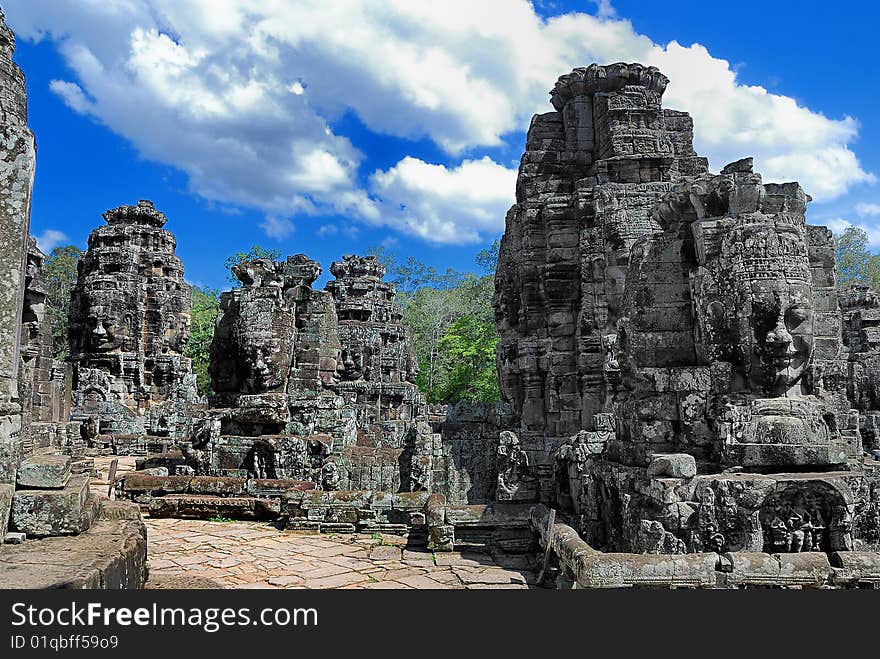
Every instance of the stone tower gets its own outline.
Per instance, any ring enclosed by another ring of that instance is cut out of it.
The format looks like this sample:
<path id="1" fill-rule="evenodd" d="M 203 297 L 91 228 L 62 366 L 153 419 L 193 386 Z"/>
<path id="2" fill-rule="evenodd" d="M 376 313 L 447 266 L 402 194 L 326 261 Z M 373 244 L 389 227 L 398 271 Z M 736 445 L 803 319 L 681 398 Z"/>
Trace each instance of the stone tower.
<path id="1" fill-rule="evenodd" d="M 797 183 L 763 184 L 749 157 L 726 166 L 719 175 L 704 174 L 679 183 L 654 209 L 653 218 L 664 230 L 634 247 L 618 329 L 619 383 L 614 393 L 615 430 L 598 453 L 584 451 L 578 439 L 558 454 L 568 479 L 559 485 L 586 540 L 595 548 L 638 553 L 732 552 L 799 553 L 877 549 L 878 527 L 876 475 L 864 465 L 857 416 L 847 397 L 847 353 L 842 349 L 841 324 L 834 270 L 834 241 L 827 228 L 806 225 L 804 214 L 809 198 Z M 671 324 L 656 301 L 675 298 L 688 304 Z"/>
<path id="2" fill-rule="evenodd" d="M 523 447 L 546 487 L 550 457 L 565 438 L 581 430 L 602 431 L 609 411 L 606 390 L 616 377 L 614 352 L 616 330 L 632 246 L 637 240 L 660 230 L 648 211 L 680 178 L 706 172 L 707 162 L 692 149 L 692 121 L 688 114 L 662 108 L 661 99 L 669 80 L 654 67 L 620 63 L 576 69 L 560 78 L 550 95 L 555 112 L 533 116 L 516 186 L 517 203 L 508 212 L 499 257 L 494 305 L 501 342 L 497 351 L 502 397 L 513 406 Z M 683 301 L 660 297 L 655 304 L 668 323 L 674 323 Z"/>
<path id="3" fill-rule="evenodd" d="M 191 316 L 191 289 L 184 280 L 182 263 L 175 254 L 176 240 L 164 227 L 167 218 L 149 201 L 141 201 L 135 206 L 123 206 L 107 211 L 103 216 L 107 224 L 94 230 L 89 237 L 88 248 L 79 261 L 77 283 L 72 293 L 69 332 L 74 375 L 73 396 L 74 415 L 83 418 L 97 414 L 103 433 L 173 435 L 182 432 L 184 405 L 195 397 L 195 382 L 190 360 L 185 355 Z"/>
<path id="4" fill-rule="evenodd" d="M 341 349 L 339 380 L 333 387 L 344 399 L 347 406 L 355 412 L 358 431 L 357 443 L 344 451 L 340 461 L 347 467 L 351 487 L 367 489 L 381 487 L 390 489 L 421 490 L 429 489 L 432 475 L 432 433 L 427 421 L 427 403 L 415 383 L 418 367 L 409 330 L 402 323 L 402 309 L 397 301 L 394 284 L 383 281 L 386 269 L 375 257 L 347 255 L 330 266 L 335 279 L 328 282 L 326 289 L 333 295 L 337 311 Z"/>

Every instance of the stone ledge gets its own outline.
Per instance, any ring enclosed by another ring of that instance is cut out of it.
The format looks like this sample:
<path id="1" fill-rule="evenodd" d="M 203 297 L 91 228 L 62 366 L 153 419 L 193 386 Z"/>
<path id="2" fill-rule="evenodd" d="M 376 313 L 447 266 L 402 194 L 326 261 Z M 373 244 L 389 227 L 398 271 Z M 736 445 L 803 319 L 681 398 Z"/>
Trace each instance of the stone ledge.
<path id="1" fill-rule="evenodd" d="M 0 589 L 141 589 L 146 580 L 147 531 L 135 505 L 104 501 L 100 516 L 89 530 L 77 536 L 56 537 L 36 540 L 27 540 L 19 545 L 5 545 L 0 548 Z"/>
<path id="2" fill-rule="evenodd" d="M 226 497 L 203 495 L 189 495 L 183 494 L 152 498 L 148 505 L 148 510 L 151 518 L 209 519 L 213 517 L 221 517 L 242 520 L 275 520 L 281 513 L 280 502 L 276 499 L 265 499 L 250 497 Z"/>
<path id="3" fill-rule="evenodd" d="M 829 556 L 819 552 L 780 554 L 749 552 L 674 554 L 637 554 L 601 552 L 591 547 L 569 526 L 558 522 L 548 529 L 550 510 L 541 503 L 532 510 L 531 525 L 542 547 L 548 547 L 559 560 L 563 582 L 571 583 L 573 588 L 630 588 L 635 587 L 668 588 L 877 588 L 880 583 L 880 553 L 840 551 Z"/>

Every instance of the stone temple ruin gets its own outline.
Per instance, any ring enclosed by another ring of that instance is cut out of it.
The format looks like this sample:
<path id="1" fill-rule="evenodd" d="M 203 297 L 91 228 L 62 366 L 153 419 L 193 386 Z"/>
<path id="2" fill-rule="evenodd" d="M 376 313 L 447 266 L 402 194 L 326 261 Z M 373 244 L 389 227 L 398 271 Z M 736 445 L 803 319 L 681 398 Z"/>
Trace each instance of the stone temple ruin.
<path id="1" fill-rule="evenodd" d="M 52 360 L 52 324 L 45 307 L 46 290 L 41 271 L 43 258 L 29 234 L 30 209 L 36 160 L 34 137 L 27 125 L 27 101 L 23 74 L 12 61 L 16 41 L 0 15 L 0 161 L 5 165 L 0 172 L 0 260 L 5 265 L 0 283 L 0 588 L 117 588 L 142 587 L 146 576 L 146 530 L 135 505 L 98 499 L 90 492 L 89 483 L 95 460 L 88 458 L 77 424 L 68 422 L 70 410 L 69 370 Z"/>
<path id="2" fill-rule="evenodd" d="M 592 65 L 561 76 L 550 96 L 554 111 L 533 117 L 500 250 L 495 295 L 501 403 L 429 406 L 415 384 L 418 366 L 394 287 L 375 257 L 346 256 L 329 267 L 334 279 L 319 291 L 320 265 L 301 253 L 278 262 L 259 258 L 233 267 L 240 285 L 222 294 L 211 352 L 212 395 L 199 399 L 186 350 L 192 299 L 164 215 L 148 201 L 107 211 L 80 262 L 70 308 L 70 359 L 54 362 L 41 254 L 27 231 L 36 150 L 27 124 L 23 76 L 11 60 L 15 40 L 5 25 L 0 32 L 0 116 L 6 166 L 0 182 L 0 257 L 9 267 L 0 284 L 0 541 L 0 586 L 141 587 L 145 579 L 146 533 L 137 508 L 153 517 L 252 519 L 271 522 L 293 532 L 398 533 L 435 551 L 466 550 L 533 556 L 547 585 L 562 588 L 876 587 L 880 582 L 880 360 L 880 296 L 863 286 L 840 292 L 835 282 L 835 246 L 829 230 L 805 223 L 809 197 L 797 183 L 764 183 L 747 157 L 714 174 L 693 148 L 693 123 L 687 114 L 661 107 L 668 80 L 655 68 L 636 64 Z M 88 487 L 95 454 L 138 454 L 138 469 L 115 480 L 115 501 L 95 496 Z"/>
<path id="3" fill-rule="evenodd" d="M 78 263 L 78 279 L 72 295 L 69 326 L 71 363 L 73 367 L 73 417 L 79 421 L 97 416 L 100 432 L 119 436 L 172 435 L 183 434 L 187 404 L 196 402 L 195 376 L 191 373 L 191 361 L 183 355 L 189 335 L 192 291 L 183 279 L 183 267 L 175 252 L 176 241 L 171 233 L 163 228 L 167 218 L 148 201 L 141 201 L 135 206 L 123 206 L 103 213 L 107 224 L 91 232 L 87 250 Z"/>

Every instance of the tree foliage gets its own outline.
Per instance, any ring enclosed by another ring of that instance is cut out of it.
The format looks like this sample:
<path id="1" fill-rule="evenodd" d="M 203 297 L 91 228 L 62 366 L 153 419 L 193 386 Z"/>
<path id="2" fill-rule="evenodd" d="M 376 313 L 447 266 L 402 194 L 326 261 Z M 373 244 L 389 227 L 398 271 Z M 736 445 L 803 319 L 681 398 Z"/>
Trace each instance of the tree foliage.
<path id="1" fill-rule="evenodd" d="M 77 281 L 77 266 L 82 250 L 72 245 L 55 247 L 44 262 L 43 271 L 46 280 L 47 290 L 47 310 L 53 322 L 53 356 L 57 359 L 65 359 L 69 353 L 68 330 L 68 319 L 71 296 L 71 292 Z"/>
<path id="2" fill-rule="evenodd" d="M 868 249 L 868 235 L 864 230 L 856 227 L 848 227 L 843 233 L 835 238 L 836 256 L 836 265 L 838 285 L 843 288 L 855 283 L 861 283 L 871 285 L 875 290 L 880 290 L 880 255 L 872 254 Z"/>
<path id="3" fill-rule="evenodd" d="M 440 340 L 438 344 L 441 366 L 444 370 L 444 377 L 438 391 L 432 392 L 433 396 L 449 403 L 461 400 L 491 402 L 498 400 L 500 396 L 495 355 L 499 340 L 494 323 L 473 315 L 467 315 L 454 322 Z"/>
<path id="4" fill-rule="evenodd" d="M 477 275 L 448 269 L 442 273 L 412 257 L 401 262 L 385 248 L 368 250 L 386 264 L 388 280 L 396 285 L 399 299 L 403 307 L 403 323 L 410 329 L 420 370 L 417 382 L 429 401 L 437 403 L 451 403 L 463 400 L 491 402 L 499 398 L 495 361 L 495 350 L 498 340 L 491 303 L 494 290 L 494 274 Z M 497 259 L 498 241 L 478 255 L 477 264 L 483 272 L 493 273 Z"/>
<path id="5" fill-rule="evenodd" d="M 192 290 L 192 318 L 190 336 L 186 351 L 188 357 L 192 359 L 193 371 L 197 375 L 198 390 L 201 395 L 211 394 L 211 381 L 209 373 L 210 351 L 219 305 L 219 292 L 213 289 L 194 286 Z"/>
<path id="6" fill-rule="evenodd" d="M 268 249 L 258 245 L 253 245 L 248 252 L 237 252 L 229 257 L 224 261 L 224 265 L 228 271 L 227 275 L 227 279 L 235 288 L 241 284 L 232 272 L 232 268 L 236 265 L 243 262 L 261 258 L 273 260 L 277 260 L 281 258 L 282 254 L 279 249 Z"/>

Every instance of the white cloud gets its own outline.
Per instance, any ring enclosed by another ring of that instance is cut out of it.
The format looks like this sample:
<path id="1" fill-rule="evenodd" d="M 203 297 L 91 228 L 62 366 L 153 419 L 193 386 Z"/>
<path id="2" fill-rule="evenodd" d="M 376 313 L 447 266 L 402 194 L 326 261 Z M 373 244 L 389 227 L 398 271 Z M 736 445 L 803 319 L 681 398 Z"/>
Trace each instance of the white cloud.
<path id="1" fill-rule="evenodd" d="M 40 234 L 34 237 L 38 247 L 44 254 L 49 255 L 55 247 L 57 247 L 68 240 L 68 236 L 64 233 L 57 230 L 49 229 L 44 231 Z"/>
<path id="2" fill-rule="evenodd" d="M 281 241 L 293 234 L 295 227 L 291 220 L 287 218 L 278 217 L 273 215 L 268 215 L 260 225 L 269 237 Z"/>
<path id="3" fill-rule="evenodd" d="M 79 84 L 55 79 L 50 82 L 50 90 L 59 96 L 73 110 L 81 114 L 90 114 L 92 110 L 92 103 L 86 96 Z"/>
<path id="4" fill-rule="evenodd" d="M 382 210 L 380 222 L 436 243 L 463 243 L 480 241 L 481 236 L 497 234 L 503 226 L 504 213 L 514 200 L 516 171 L 499 165 L 487 157 L 477 160 L 466 160 L 454 168 L 428 163 L 412 157 L 406 157 L 389 170 L 375 172 L 371 178 L 371 189 L 380 201 Z"/>
<path id="5" fill-rule="evenodd" d="M 692 112 L 696 125 L 696 146 L 715 168 L 749 154 L 768 180 L 798 180 L 817 201 L 834 199 L 859 183 L 873 182 L 851 147 L 858 134 L 858 122 L 851 117 L 829 118 L 781 94 L 741 84 L 729 62 L 713 57 L 702 45 L 657 44 L 617 16 L 607 0 L 596 0 L 596 15 L 573 12 L 543 20 L 526 0 L 449 0 L 439 3 L 393 0 L 377 3 L 348 0 L 264 0 L 258 4 L 235 0 L 80 0 L 75 3 L 29 0 L 8 7 L 9 22 L 22 38 L 55 40 L 76 80 L 55 80 L 50 87 L 75 111 L 92 116 L 132 142 L 145 157 L 180 168 L 188 174 L 192 191 L 212 201 L 260 208 L 272 217 L 334 212 L 374 224 L 387 224 L 431 240 L 457 243 L 502 230 L 504 214 L 498 190 L 474 209 L 461 208 L 443 186 L 454 179 L 463 198 L 475 194 L 472 181 L 451 175 L 480 161 L 481 149 L 509 141 L 519 143 L 532 113 L 550 111 L 547 92 L 559 75 L 591 62 L 638 61 L 659 66 L 672 80 L 665 98 L 667 106 Z M 438 169 L 409 157 L 369 178 L 373 186 L 365 189 L 364 157 L 347 138 L 328 127 L 346 112 L 353 112 L 371 131 L 405 138 L 433 140 L 454 159 Z M 382 182 L 395 177 L 404 187 L 394 191 Z M 457 161 L 466 150 L 470 160 Z"/>
<path id="6" fill-rule="evenodd" d="M 855 210 L 858 215 L 862 217 L 871 216 L 876 216 L 880 215 L 880 204 L 876 203 L 859 203 L 855 206 Z"/>

